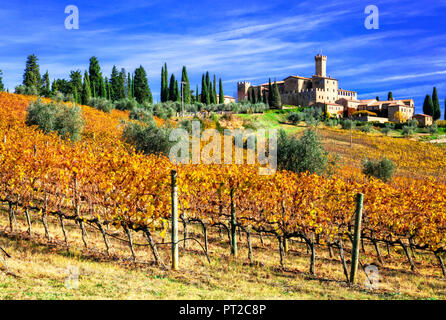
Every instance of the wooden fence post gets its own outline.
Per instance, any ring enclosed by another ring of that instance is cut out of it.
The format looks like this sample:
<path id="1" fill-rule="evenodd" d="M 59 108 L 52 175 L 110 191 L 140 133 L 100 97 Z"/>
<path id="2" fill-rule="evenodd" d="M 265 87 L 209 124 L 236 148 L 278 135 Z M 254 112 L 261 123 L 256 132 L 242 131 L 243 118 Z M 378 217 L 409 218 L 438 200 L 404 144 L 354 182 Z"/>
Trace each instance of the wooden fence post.
<path id="1" fill-rule="evenodd" d="M 363 193 L 358 193 L 356 197 L 356 207 L 355 222 L 354 237 L 352 251 L 351 271 L 350 274 L 350 283 L 354 285 L 355 281 L 359 262 L 359 254 L 361 239 L 361 227 L 362 221 L 363 199 Z"/>
<path id="2" fill-rule="evenodd" d="M 172 234 L 171 238 L 172 246 L 172 270 L 178 270 L 179 266 L 178 240 L 178 205 L 177 182 L 177 173 L 174 169 L 171 172 L 171 188 L 172 210 Z"/>
<path id="3" fill-rule="evenodd" d="M 230 192 L 231 204 L 231 223 L 232 241 L 231 252 L 234 257 L 238 256 L 237 255 L 237 245 L 236 218 L 236 210 L 234 196 L 234 191 L 232 188 Z"/>

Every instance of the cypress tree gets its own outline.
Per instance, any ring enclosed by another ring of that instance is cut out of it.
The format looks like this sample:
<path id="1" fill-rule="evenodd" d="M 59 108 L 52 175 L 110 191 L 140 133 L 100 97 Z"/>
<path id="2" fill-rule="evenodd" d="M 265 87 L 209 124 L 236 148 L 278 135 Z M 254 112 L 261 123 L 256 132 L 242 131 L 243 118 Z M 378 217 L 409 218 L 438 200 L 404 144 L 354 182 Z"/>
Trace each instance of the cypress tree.
<path id="1" fill-rule="evenodd" d="M 432 98 L 433 106 L 433 119 L 434 121 L 440 119 L 441 115 L 441 111 L 440 104 L 438 96 L 436 87 L 434 87 L 433 90 Z"/>
<path id="2" fill-rule="evenodd" d="M 105 79 L 101 77 L 101 83 L 100 92 L 100 96 L 104 98 L 107 98 L 107 95 L 110 95 L 110 91 L 108 89 L 107 91 L 106 83 Z M 107 82 L 108 84 L 108 81 Z"/>
<path id="3" fill-rule="evenodd" d="M 444 116 L 444 120 L 446 120 L 446 100 L 445 98 L 445 103 Z"/>
<path id="4" fill-rule="evenodd" d="M 49 96 L 51 92 L 49 74 L 47 70 L 42 79 L 42 83 L 41 94 L 42 95 L 46 97 L 50 97 Z M 0 86 L 1 87 L 1 83 Z M 0 89 L 1 92 L 1 88 Z"/>
<path id="5" fill-rule="evenodd" d="M 120 77 L 116 66 L 114 65 L 112 69 L 112 71 L 109 84 L 110 90 L 110 100 L 113 101 L 119 100 L 121 98 L 120 93 Z"/>
<path id="6" fill-rule="evenodd" d="M 206 85 L 206 87 L 209 91 L 210 85 L 210 77 L 209 72 L 206 72 L 206 77 L 205 75 L 206 79 L 205 77 Z"/>
<path id="7" fill-rule="evenodd" d="M 272 91 L 271 107 L 274 108 L 281 108 L 282 105 L 280 93 L 277 85 L 276 81 L 274 81 L 273 92 Z"/>
<path id="8" fill-rule="evenodd" d="M 85 71 L 83 80 L 82 95 L 82 104 L 87 105 L 91 97 L 91 89 L 88 72 L 86 71 Z"/>
<path id="9" fill-rule="evenodd" d="M 251 99 L 252 104 L 256 104 L 257 102 L 257 88 L 255 87 L 252 88 L 252 94 L 251 92 L 252 101 Z"/>
<path id="10" fill-rule="evenodd" d="M 82 80 L 82 76 L 81 71 L 77 70 L 79 71 L 71 71 L 70 74 L 70 84 L 69 82 L 70 88 L 70 92 L 75 98 L 75 102 L 80 104 L 81 103 L 82 103 L 81 99 L 82 85 L 83 87 Z"/>
<path id="11" fill-rule="evenodd" d="M 430 95 L 426 95 L 423 106 L 423 113 L 427 115 L 433 116 L 433 102 Z"/>
<path id="12" fill-rule="evenodd" d="M 272 106 L 272 100 L 273 92 L 273 88 L 271 82 L 271 78 L 269 78 L 269 83 L 268 90 L 269 88 L 268 95 L 268 105 L 271 106 Z"/>
<path id="13" fill-rule="evenodd" d="M 376 98 L 377 101 L 380 101 L 380 99 L 378 95 Z"/>
<path id="14" fill-rule="evenodd" d="M 262 93 L 261 86 L 258 87 L 258 92 L 257 103 L 261 103 L 262 101 Z"/>
<path id="15" fill-rule="evenodd" d="M 128 73 L 127 82 L 127 96 L 128 98 L 132 98 L 132 88 L 131 90 L 132 86 L 131 77 L 130 73 Z"/>
<path id="16" fill-rule="evenodd" d="M 181 88 L 182 86 L 182 91 L 184 98 L 184 103 L 186 104 L 190 104 L 191 102 L 191 96 L 190 85 L 186 67 L 184 66 L 183 65 L 182 73 L 182 77 L 181 82 L 182 80 Z M 183 86 L 183 82 L 185 83 Z"/>
<path id="17" fill-rule="evenodd" d="M 3 92 L 4 90 L 3 77 L 2 79 L 3 73 L 0 69 L 0 92 Z"/>
<path id="18" fill-rule="evenodd" d="M 138 103 L 142 103 L 147 102 L 152 103 L 153 101 L 152 95 L 148 84 L 147 76 L 146 72 L 142 66 L 141 66 L 135 70 L 134 79 L 133 84 L 134 82 L 134 96 Z"/>
<path id="19" fill-rule="evenodd" d="M 179 81 L 175 80 L 174 90 L 175 92 L 175 96 L 176 100 L 174 101 L 181 101 L 181 95 L 180 95 L 178 82 Z"/>
<path id="20" fill-rule="evenodd" d="M 388 99 L 386 100 L 391 101 L 393 100 L 393 93 L 390 91 L 388 94 Z"/>
<path id="21" fill-rule="evenodd" d="M 199 88 L 197 84 L 196 89 L 196 100 L 194 101 L 199 102 L 200 102 L 199 95 Z"/>
<path id="22" fill-rule="evenodd" d="M 39 67 L 38 62 L 38 58 L 33 54 L 29 55 L 27 59 L 26 66 L 23 77 L 23 85 L 27 87 L 34 87 L 38 90 L 40 90 L 41 84 L 41 79 Z"/>
<path id="23" fill-rule="evenodd" d="M 214 91 L 212 81 L 210 84 L 209 91 L 208 89 L 209 93 L 209 100 L 210 104 L 215 104 L 213 92 Z"/>
<path id="24" fill-rule="evenodd" d="M 208 97 L 207 88 L 206 79 L 204 73 L 202 76 L 202 86 L 201 91 L 200 102 L 204 104 L 207 104 L 207 95 Z"/>
<path id="25" fill-rule="evenodd" d="M 165 79 L 165 71 L 164 66 L 162 66 L 161 75 L 161 81 L 160 98 L 161 102 L 166 102 L 167 100 L 166 94 L 166 90 L 165 89 L 167 85 Z"/>
<path id="26" fill-rule="evenodd" d="M 213 96 L 214 104 L 217 104 L 218 103 L 217 94 L 217 88 L 216 77 L 214 74 L 213 85 L 213 90 L 212 92 Z"/>
<path id="27" fill-rule="evenodd" d="M 103 91 L 103 85 L 102 87 L 103 79 L 98 59 L 94 56 L 90 58 L 89 73 L 89 77 L 91 88 L 91 90 L 93 97 L 100 97 L 105 96 L 105 91 Z"/>
<path id="28" fill-rule="evenodd" d="M 219 102 L 220 104 L 224 104 L 224 92 L 223 87 L 222 80 L 220 77 L 219 82 Z"/>
<path id="29" fill-rule="evenodd" d="M 51 91 L 53 94 L 58 91 L 58 83 L 54 80 L 53 80 L 51 88 Z"/>
<path id="30" fill-rule="evenodd" d="M 174 74 L 172 74 L 170 78 L 169 89 L 168 101 L 177 101 L 176 93 L 175 88 L 175 84 L 176 80 Z"/>
<path id="31" fill-rule="evenodd" d="M 263 92 L 263 103 L 267 105 L 268 105 L 268 97 L 266 93 L 265 92 L 264 90 Z"/>

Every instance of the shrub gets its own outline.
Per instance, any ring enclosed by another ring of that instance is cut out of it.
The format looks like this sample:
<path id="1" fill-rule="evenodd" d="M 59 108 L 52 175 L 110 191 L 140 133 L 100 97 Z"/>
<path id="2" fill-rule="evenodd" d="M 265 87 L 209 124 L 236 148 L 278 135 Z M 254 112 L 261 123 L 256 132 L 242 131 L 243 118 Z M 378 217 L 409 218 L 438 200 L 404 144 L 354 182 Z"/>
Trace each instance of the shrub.
<path id="1" fill-rule="evenodd" d="M 342 124 L 342 128 L 346 130 L 354 129 L 356 125 L 355 122 L 349 119 L 344 119 L 341 124 Z"/>
<path id="2" fill-rule="evenodd" d="M 324 151 L 322 144 L 315 130 L 307 129 L 302 137 L 299 139 L 294 136 L 288 136 L 284 130 L 280 130 L 279 133 L 277 149 L 277 161 L 279 169 L 283 170 L 287 170 L 295 172 L 307 172 L 321 174 L 327 170 L 328 153 Z"/>
<path id="3" fill-rule="evenodd" d="M 73 141 L 77 141 L 80 140 L 84 125 L 84 122 L 82 118 L 82 112 L 79 107 L 75 106 L 70 107 L 65 105 L 58 105 L 53 103 L 45 104 L 39 98 L 37 101 L 30 103 L 27 112 L 26 125 L 37 125 L 39 129 L 46 133 L 54 132 L 55 131 L 64 138 L 67 138 Z"/>
<path id="4" fill-rule="evenodd" d="M 126 98 L 116 101 L 114 105 L 115 109 L 120 110 L 133 110 L 137 108 L 138 106 L 138 104 L 136 100 L 135 99 L 131 99 Z"/>
<path id="5" fill-rule="evenodd" d="M 52 99 L 59 102 L 64 101 L 65 97 L 64 94 L 58 91 L 57 91 L 53 94 L 52 95 Z"/>
<path id="6" fill-rule="evenodd" d="M 367 133 L 371 131 L 372 127 L 373 126 L 369 123 L 366 123 L 366 124 L 360 127 L 359 130 L 362 132 Z"/>
<path id="7" fill-rule="evenodd" d="M 442 128 L 446 128 L 446 120 L 438 120 L 436 121 L 437 127 Z"/>
<path id="8" fill-rule="evenodd" d="M 29 86 L 20 85 L 15 88 L 15 92 L 16 94 L 29 95 L 37 96 L 38 95 L 38 91 L 36 87 L 32 86 L 28 87 Z"/>
<path id="9" fill-rule="evenodd" d="M 382 133 L 386 135 L 387 135 L 394 129 L 394 125 L 391 123 L 385 123 L 385 125 L 381 130 Z"/>
<path id="10" fill-rule="evenodd" d="M 153 122 L 154 120 L 153 115 L 149 110 L 140 107 L 132 110 L 129 115 L 129 119 L 134 120 L 136 120 L 147 123 L 149 122 Z"/>
<path id="11" fill-rule="evenodd" d="M 114 107 L 112 103 L 106 99 L 105 98 L 95 97 L 96 98 L 92 98 L 88 101 L 88 105 L 106 113 L 110 113 L 113 108 Z"/>
<path id="12" fill-rule="evenodd" d="M 171 147 L 174 143 L 169 141 L 169 137 L 171 129 L 169 128 L 158 128 L 155 123 L 152 122 L 147 125 L 141 125 L 137 123 L 127 123 L 123 131 L 123 140 L 128 143 L 135 147 L 136 151 L 141 152 L 145 154 L 163 154 L 168 156 Z"/>
<path id="13" fill-rule="evenodd" d="M 385 182 L 391 181 L 395 172 L 395 166 L 392 160 L 386 159 L 388 158 L 384 158 L 380 160 L 375 160 L 365 159 L 363 162 L 363 170 L 362 170 L 365 175 L 374 177 L 379 179 Z"/>
<path id="14" fill-rule="evenodd" d="M 405 136 L 410 136 L 414 133 L 415 129 L 414 127 L 406 125 L 407 126 L 403 126 L 402 131 L 402 135 Z"/>
<path id="15" fill-rule="evenodd" d="M 295 125 L 302 121 L 303 121 L 304 117 L 302 113 L 291 112 L 287 117 L 287 120 L 293 124 Z"/>
<path id="16" fill-rule="evenodd" d="M 329 127 L 336 127 L 339 123 L 338 119 L 329 119 L 325 121 L 325 125 Z"/>
<path id="17" fill-rule="evenodd" d="M 429 126 L 428 129 L 430 134 L 434 134 L 438 133 L 438 128 L 437 124 L 433 124 Z"/>

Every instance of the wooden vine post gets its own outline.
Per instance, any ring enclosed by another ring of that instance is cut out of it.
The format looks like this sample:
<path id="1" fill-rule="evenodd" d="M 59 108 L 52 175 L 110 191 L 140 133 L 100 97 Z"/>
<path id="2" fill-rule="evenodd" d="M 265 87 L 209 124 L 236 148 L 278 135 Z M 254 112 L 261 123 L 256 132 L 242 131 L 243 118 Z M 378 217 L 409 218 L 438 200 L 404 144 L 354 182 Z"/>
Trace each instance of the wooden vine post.
<path id="1" fill-rule="evenodd" d="M 361 242 L 361 226 L 362 222 L 363 200 L 363 193 L 358 193 L 356 197 L 356 207 L 355 222 L 354 235 L 352 251 L 351 271 L 350 274 L 350 283 L 354 285 L 356 277 L 359 263 L 359 253 Z"/>
<path id="2" fill-rule="evenodd" d="M 231 252 L 234 257 L 238 256 L 237 255 L 237 239 L 236 226 L 237 228 L 236 221 L 236 210 L 234 198 L 234 190 L 232 187 L 230 192 L 231 204 L 231 225 L 232 241 Z"/>
<path id="3" fill-rule="evenodd" d="M 172 234 L 171 238 L 172 246 L 172 270 L 179 270 L 179 263 L 178 240 L 178 205 L 177 182 L 177 173 L 174 169 L 171 172 L 171 187 L 172 209 Z"/>

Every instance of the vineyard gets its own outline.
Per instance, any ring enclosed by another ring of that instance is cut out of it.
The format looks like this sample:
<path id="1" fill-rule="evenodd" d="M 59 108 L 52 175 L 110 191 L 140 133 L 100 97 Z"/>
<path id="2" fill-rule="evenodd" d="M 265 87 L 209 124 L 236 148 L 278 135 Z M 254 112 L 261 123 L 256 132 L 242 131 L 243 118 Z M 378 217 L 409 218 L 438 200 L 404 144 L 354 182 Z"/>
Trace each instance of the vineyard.
<path id="1" fill-rule="evenodd" d="M 396 142 L 397 148 L 385 138 L 376 147 L 381 155 L 390 150 L 401 164 L 404 173 L 388 183 L 361 175 L 349 161 L 330 177 L 280 172 L 270 176 L 260 176 L 256 166 L 216 165 L 174 165 L 165 157 L 139 154 L 130 146 L 121 142 L 121 120 L 129 119 L 127 113 L 115 110 L 107 114 L 86 106 L 81 106 L 86 125 L 83 140 L 75 143 L 61 139 L 55 134 L 46 135 L 32 127 L 25 126 L 26 109 L 32 97 L 0 93 L 0 201 L 5 205 L 10 231 L 14 233 L 17 216 L 23 214 L 28 224 L 28 234 L 32 237 L 33 227 L 32 220 L 41 222 L 47 238 L 51 238 L 48 223 L 58 221 L 68 247 L 69 234 L 65 229 L 66 221 L 74 221 L 79 228 L 84 245 L 88 247 L 87 228 L 93 228 L 102 235 L 106 252 L 110 251 L 110 230 L 122 230 L 134 258 L 132 233 L 144 235 L 156 264 L 163 268 L 170 263 L 159 254 L 159 245 L 153 238 L 166 238 L 171 227 L 171 170 L 177 171 L 179 216 L 184 232 L 183 241 L 198 241 L 203 255 L 208 256 L 208 231 L 219 230 L 226 235 L 232 257 L 237 255 L 236 231 L 247 236 L 248 258 L 251 263 L 255 254 L 251 244 L 252 237 L 273 239 L 277 242 L 282 264 L 289 240 L 302 242 L 308 249 L 308 270 L 310 275 L 317 275 L 315 264 L 319 250 L 337 250 L 340 255 L 340 267 L 348 281 L 345 250 L 353 240 L 353 230 L 355 222 L 356 194 L 364 194 L 362 237 L 373 246 L 377 259 L 384 264 L 380 247 L 402 247 L 409 269 L 417 270 L 411 252 L 417 250 L 433 256 L 439 264 L 433 266 L 446 277 L 446 270 L 442 258 L 446 249 L 446 186 L 444 179 L 444 151 L 438 146 L 424 159 L 420 142 L 416 144 L 417 153 L 411 151 L 406 140 Z M 189 236 L 187 230 L 199 225 L 203 233 L 203 239 Z M 410 171 L 417 167 L 421 168 L 415 179 L 411 178 Z M 363 146 L 350 159 L 367 153 Z M 353 140 L 365 139 L 363 135 L 357 134 Z M 435 156 L 442 156 L 437 164 Z M 346 152 L 354 152 L 346 147 Z"/>

